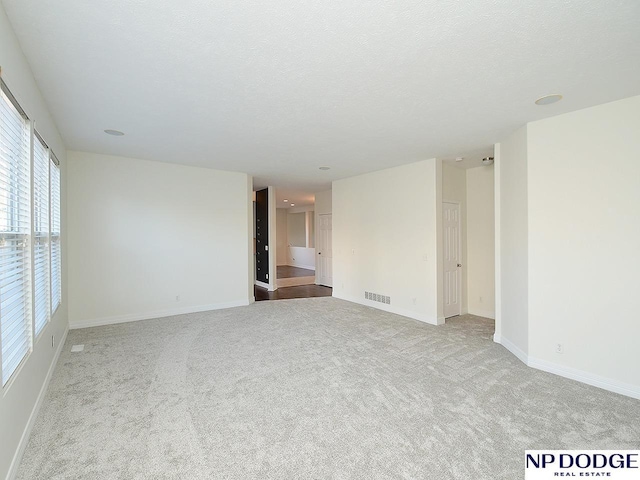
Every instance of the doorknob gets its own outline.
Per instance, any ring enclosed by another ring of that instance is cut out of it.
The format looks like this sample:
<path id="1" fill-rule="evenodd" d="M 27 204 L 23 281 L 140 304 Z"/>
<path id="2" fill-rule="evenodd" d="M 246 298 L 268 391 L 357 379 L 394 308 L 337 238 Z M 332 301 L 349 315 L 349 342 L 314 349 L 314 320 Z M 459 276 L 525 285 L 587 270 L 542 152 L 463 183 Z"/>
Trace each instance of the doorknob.
<path id="1" fill-rule="evenodd" d="M 318 255 L 321 255 L 321 252 L 318 252 Z"/>
<path id="2" fill-rule="evenodd" d="M 458 262 L 457 267 L 462 267 L 462 264 L 459 264 Z"/>

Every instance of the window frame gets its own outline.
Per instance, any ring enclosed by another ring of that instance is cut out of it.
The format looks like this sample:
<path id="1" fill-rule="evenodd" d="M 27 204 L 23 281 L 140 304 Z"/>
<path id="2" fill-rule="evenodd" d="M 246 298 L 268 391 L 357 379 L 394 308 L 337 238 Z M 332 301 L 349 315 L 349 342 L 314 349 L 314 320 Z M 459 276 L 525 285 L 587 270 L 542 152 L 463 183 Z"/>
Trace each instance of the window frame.
<path id="1" fill-rule="evenodd" d="M 26 339 L 26 351 L 15 365 L 9 365 L 9 371 L 5 374 L 3 363 L 4 340 L 0 334 L 0 391 L 4 394 L 10 388 L 34 350 L 36 345 L 62 303 L 62 204 L 62 174 L 59 160 L 36 128 L 36 122 L 28 116 L 4 81 L 0 72 L 0 85 L 1 91 L 8 101 L 9 108 L 13 107 L 23 119 L 22 134 L 29 139 L 22 144 L 27 151 L 21 153 L 20 162 L 15 179 L 10 168 L 13 163 L 7 163 L 6 189 L 22 182 L 23 188 L 29 188 L 29 193 L 22 198 L 8 190 L 6 194 L 28 204 L 25 208 L 20 203 L 18 211 L 28 212 L 28 220 L 21 219 L 10 212 L 15 208 L 9 200 L 5 200 L 7 215 L 5 222 L 7 231 L 1 234 L 0 242 L 9 237 L 15 242 L 22 240 L 22 253 L 9 250 L 7 254 L 8 264 L 22 255 L 26 256 L 22 283 L 11 287 L 11 295 L 7 295 L 10 315 L 16 307 L 12 296 L 22 295 L 24 299 L 23 311 L 17 314 L 23 316 L 22 323 L 16 322 L 16 327 L 25 330 L 14 330 L 18 336 L 10 338 L 7 334 L 7 340 Z M 45 238 L 44 282 L 45 310 L 46 319 L 38 332 L 36 322 L 36 246 Z M 39 166 L 40 174 L 36 180 L 36 142 L 40 142 L 41 146 L 45 148 L 46 168 L 41 157 Z M 54 237 L 57 243 L 57 255 L 55 264 L 56 286 L 54 291 L 54 276 L 53 245 Z M 12 232 L 21 225 L 25 232 Z M 37 198 L 41 200 L 36 206 L 36 188 L 39 188 Z M 11 123 L 2 124 L 1 128 L 10 128 Z M 0 323 L 2 323 L 3 313 L 0 310 Z M 9 155 L 7 161 L 17 158 Z M 16 281 L 11 278 L 14 274 L 7 276 L 11 281 Z M 42 179 L 46 170 L 46 182 Z M 29 133 L 24 133 L 25 124 Z M 21 178 L 19 171 L 24 167 Z M 36 222 L 40 226 L 36 232 Z M 6 343 L 8 350 L 12 344 Z M 47 232 L 42 232 L 43 225 Z M 26 229 L 24 223 L 29 223 Z M 53 230 L 57 228 L 55 236 Z"/>

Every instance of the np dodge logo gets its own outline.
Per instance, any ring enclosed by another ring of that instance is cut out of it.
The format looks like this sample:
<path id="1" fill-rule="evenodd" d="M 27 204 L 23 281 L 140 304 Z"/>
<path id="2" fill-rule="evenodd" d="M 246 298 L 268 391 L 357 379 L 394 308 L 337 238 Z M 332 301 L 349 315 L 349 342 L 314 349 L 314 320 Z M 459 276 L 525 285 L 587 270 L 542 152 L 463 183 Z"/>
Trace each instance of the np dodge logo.
<path id="1" fill-rule="evenodd" d="M 525 455 L 525 480 L 537 480 L 573 477 L 605 478 L 619 480 L 640 479 L 640 450 L 622 450 L 618 451 L 612 450 L 526 450 Z"/>

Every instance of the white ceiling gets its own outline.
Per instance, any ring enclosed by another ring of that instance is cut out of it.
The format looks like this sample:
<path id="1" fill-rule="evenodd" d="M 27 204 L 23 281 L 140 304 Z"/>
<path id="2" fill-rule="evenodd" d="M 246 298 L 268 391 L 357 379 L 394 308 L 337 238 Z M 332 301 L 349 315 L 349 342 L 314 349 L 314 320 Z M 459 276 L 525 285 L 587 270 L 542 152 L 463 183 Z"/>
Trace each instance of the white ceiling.
<path id="1" fill-rule="evenodd" d="M 276 208 L 291 208 L 291 204 L 293 204 L 297 207 L 306 206 L 315 204 L 315 195 L 306 191 L 286 188 L 276 188 Z"/>
<path id="2" fill-rule="evenodd" d="M 254 175 L 256 186 L 273 185 L 312 193 L 329 187 L 332 180 L 432 157 L 451 158 L 467 152 L 490 151 L 491 145 L 526 122 L 640 93 L 640 2 L 636 0 L 538 0 L 534 2 L 487 0 L 448 2 L 437 0 L 300 1 L 212 0 L 113 0 L 102 2 L 75 0 L 36 2 L 3 0 L 5 8 L 68 148 L 103 153 L 246 172 Z M 566 96 L 561 103 L 542 107 L 534 105 L 534 99 L 553 92 Z M 102 132 L 107 128 L 125 131 L 125 137 L 110 137 Z"/>

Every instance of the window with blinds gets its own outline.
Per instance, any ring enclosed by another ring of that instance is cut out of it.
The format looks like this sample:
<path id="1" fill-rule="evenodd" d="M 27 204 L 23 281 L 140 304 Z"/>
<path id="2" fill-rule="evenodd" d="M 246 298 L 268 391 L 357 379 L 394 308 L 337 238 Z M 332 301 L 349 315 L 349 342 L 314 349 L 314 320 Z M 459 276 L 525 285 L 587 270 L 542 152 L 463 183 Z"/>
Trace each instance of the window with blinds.
<path id="1" fill-rule="evenodd" d="M 36 132 L 34 140 L 33 155 L 33 245 L 34 279 L 34 303 L 35 335 L 39 334 L 50 319 L 51 311 L 49 304 L 50 296 L 49 233 L 50 226 L 49 219 L 50 210 L 49 205 L 49 166 L 50 162 L 48 147 Z"/>
<path id="2" fill-rule="evenodd" d="M 60 203 L 60 175 L 59 162 L 52 152 L 50 158 L 50 201 L 51 205 L 50 222 L 50 235 L 51 281 L 51 312 L 54 313 L 61 302 L 61 247 L 60 232 L 61 228 Z"/>
<path id="3" fill-rule="evenodd" d="M 28 119 L 1 79 L 0 82 L 1 89 L 0 98 L 0 332 L 2 375 L 3 387 L 32 348 L 32 324 L 30 258 L 31 244 L 30 240 L 31 222 L 31 178 L 30 159 L 31 127 Z"/>

